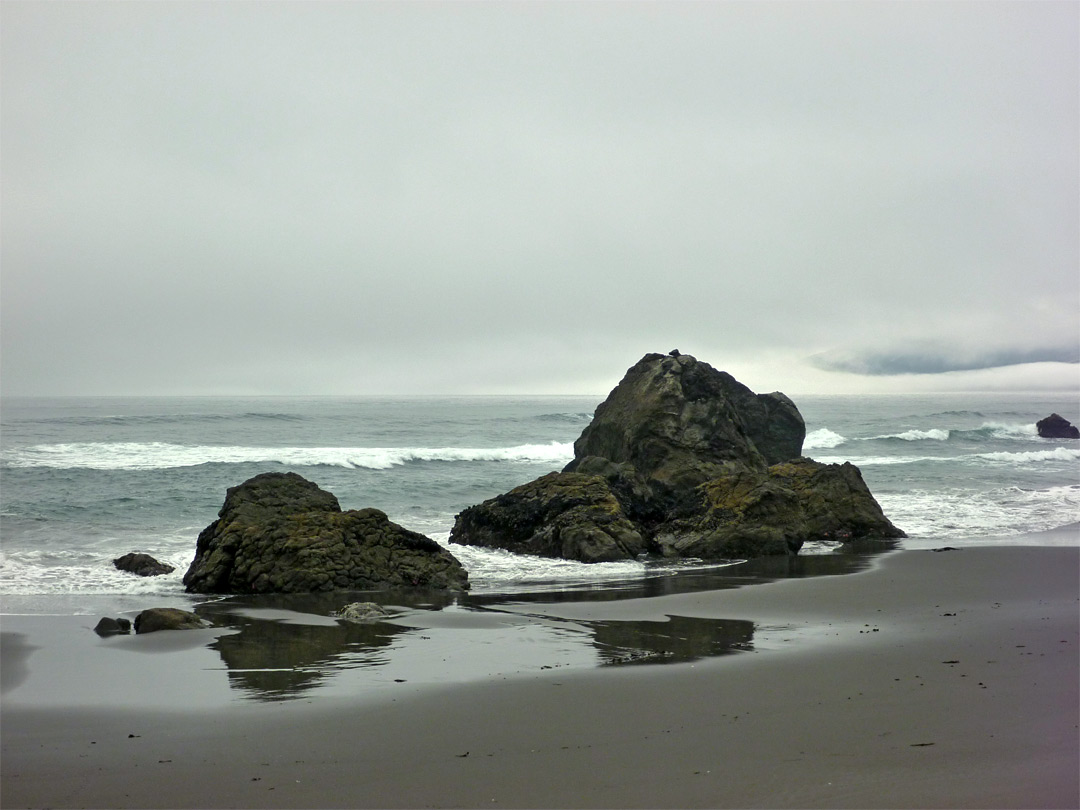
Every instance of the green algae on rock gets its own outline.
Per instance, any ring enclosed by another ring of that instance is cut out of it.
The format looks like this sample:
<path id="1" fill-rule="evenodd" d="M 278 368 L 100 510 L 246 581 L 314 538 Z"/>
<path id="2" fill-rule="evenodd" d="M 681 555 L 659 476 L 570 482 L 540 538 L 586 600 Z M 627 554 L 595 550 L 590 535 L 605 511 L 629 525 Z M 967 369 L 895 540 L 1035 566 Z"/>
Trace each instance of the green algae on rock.
<path id="1" fill-rule="evenodd" d="M 415 587 L 458 590 L 468 588 L 468 575 L 457 559 L 431 539 L 395 524 L 378 508 L 342 511 L 335 496 L 294 473 L 265 473 L 229 489 L 218 518 L 199 535 L 195 557 L 183 579 L 187 591 L 194 593 L 295 593 L 394 587 Z"/>
<path id="2" fill-rule="evenodd" d="M 632 559 L 645 554 L 666 557 L 690 557 L 713 560 L 796 553 L 808 540 L 843 542 L 863 538 L 897 538 L 905 535 L 887 520 L 854 465 L 822 464 L 801 456 L 806 424 L 794 403 L 782 393 L 756 394 L 728 374 L 686 355 L 671 351 L 670 355 L 649 354 L 630 368 L 574 444 L 575 457 L 561 473 L 552 473 L 459 513 L 450 542 L 508 549 L 512 551 L 591 562 Z"/>
<path id="3" fill-rule="evenodd" d="M 467 534 L 472 545 L 487 545 L 525 554 L 571 559 L 586 562 L 612 561 L 633 558 L 645 551 L 645 540 L 624 514 L 620 503 L 603 477 L 571 472 L 553 472 L 477 506 L 469 507 L 458 516 L 454 530 L 457 535 Z"/>

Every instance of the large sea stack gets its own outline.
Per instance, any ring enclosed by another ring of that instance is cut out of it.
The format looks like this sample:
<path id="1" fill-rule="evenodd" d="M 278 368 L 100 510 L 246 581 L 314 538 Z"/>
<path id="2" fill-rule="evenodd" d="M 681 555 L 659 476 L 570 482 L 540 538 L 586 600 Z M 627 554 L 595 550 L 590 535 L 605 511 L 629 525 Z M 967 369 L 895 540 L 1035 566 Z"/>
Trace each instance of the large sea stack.
<path id="1" fill-rule="evenodd" d="M 866 538 L 897 538 L 905 535 L 886 518 L 853 464 L 823 464 L 801 456 L 806 424 L 794 403 L 782 393 L 756 394 L 728 374 L 690 356 L 675 352 L 643 356 L 597 409 L 594 418 L 575 443 L 575 458 L 560 472 L 552 473 L 459 513 L 450 541 L 588 562 L 633 559 L 642 555 L 727 559 L 796 553 L 807 540 L 843 542 Z"/>
<path id="2" fill-rule="evenodd" d="M 397 587 L 412 587 L 459 590 L 468 588 L 468 575 L 456 558 L 430 538 L 392 523 L 382 511 L 371 508 L 343 512 L 335 496 L 295 473 L 265 473 L 229 489 L 218 518 L 198 536 L 196 555 L 183 580 L 188 593 L 293 593 Z"/>

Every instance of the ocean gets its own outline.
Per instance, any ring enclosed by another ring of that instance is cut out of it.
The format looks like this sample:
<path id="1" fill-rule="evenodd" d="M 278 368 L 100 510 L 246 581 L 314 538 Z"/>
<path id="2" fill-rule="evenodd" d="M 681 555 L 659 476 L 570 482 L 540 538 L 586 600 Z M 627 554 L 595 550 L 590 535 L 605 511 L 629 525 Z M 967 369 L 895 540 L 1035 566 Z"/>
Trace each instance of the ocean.
<path id="1" fill-rule="evenodd" d="M 9 398 L 0 404 L 0 595 L 23 611 L 45 611 L 54 595 L 178 596 L 200 531 L 215 519 L 228 488 L 264 471 L 294 471 L 335 494 L 344 509 L 377 507 L 398 523 L 447 545 L 469 570 L 474 595 L 622 582 L 688 564 L 629 562 L 589 565 L 447 544 L 455 515 L 465 508 L 563 466 L 572 456 L 572 445 L 604 396 L 489 397 L 305 397 Z M 1080 425 L 1080 401 L 1072 394 L 980 394 L 793 397 L 808 424 L 804 454 L 821 461 L 855 463 L 888 517 L 908 534 L 901 548 L 1077 541 L 1078 532 L 1055 533 L 1042 539 L 1031 534 L 1080 523 L 1080 441 L 1040 439 L 1034 423 L 1054 411 Z M 144 551 L 176 567 L 174 574 L 146 579 L 116 571 L 111 560 L 130 551 Z M 832 549 L 810 545 L 803 554 L 830 554 Z"/>

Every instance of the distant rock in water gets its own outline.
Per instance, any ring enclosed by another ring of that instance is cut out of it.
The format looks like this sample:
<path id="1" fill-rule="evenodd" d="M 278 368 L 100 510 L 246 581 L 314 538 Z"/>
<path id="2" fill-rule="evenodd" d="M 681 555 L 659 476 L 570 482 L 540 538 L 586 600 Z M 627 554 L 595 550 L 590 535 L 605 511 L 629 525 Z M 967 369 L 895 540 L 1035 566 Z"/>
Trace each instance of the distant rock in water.
<path id="1" fill-rule="evenodd" d="M 120 570 L 132 573 L 142 577 L 159 576 L 173 572 L 175 567 L 159 561 L 150 555 L 143 553 L 129 553 L 113 560 L 114 567 Z"/>
<path id="2" fill-rule="evenodd" d="M 295 473 L 264 473 L 228 490 L 218 518 L 199 534 L 195 557 L 183 580 L 188 593 L 293 593 L 397 587 L 415 587 L 459 590 L 468 588 L 468 575 L 457 559 L 433 540 L 391 522 L 383 512 L 372 508 L 342 512 L 335 496 Z"/>
<path id="3" fill-rule="evenodd" d="M 666 355 L 648 354 L 630 369 L 574 444 L 575 458 L 560 472 L 549 474 L 458 514 L 450 542 L 591 562 L 633 559 L 641 555 L 726 559 L 796 553 L 807 540 L 847 541 L 863 538 L 897 538 L 905 535 L 886 518 L 853 464 L 826 465 L 801 456 L 806 424 L 794 403 L 782 393 L 756 394 L 728 374 L 675 350 Z"/>
<path id="4" fill-rule="evenodd" d="M 1038 435 L 1043 438 L 1072 439 L 1080 439 L 1080 429 L 1056 413 L 1049 416 L 1037 422 L 1036 427 Z"/>

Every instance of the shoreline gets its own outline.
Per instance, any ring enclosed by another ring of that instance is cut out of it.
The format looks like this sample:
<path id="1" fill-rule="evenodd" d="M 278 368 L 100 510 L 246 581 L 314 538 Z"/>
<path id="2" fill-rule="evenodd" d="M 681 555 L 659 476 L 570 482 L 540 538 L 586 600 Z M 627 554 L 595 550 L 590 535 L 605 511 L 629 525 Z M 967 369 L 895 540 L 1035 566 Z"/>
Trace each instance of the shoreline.
<path id="1" fill-rule="evenodd" d="M 423 627 L 432 639 L 466 639 L 475 651 L 495 639 L 529 638 L 557 663 L 559 654 L 574 660 L 563 667 L 526 667 L 446 685 L 429 678 L 407 678 L 359 693 L 354 673 L 336 674 L 289 701 L 238 700 L 210 646 L 228 634 L 222 629 L 153 640 L 165 649 L 138 655 L 106 645 L 84 661 L 56 633 L 80 618 L 90 636 L 88 617 L 36 617 L 41 627 L 6 617 L 0 769 L 3 807 L 1076 807 L 1080 804 L 1080 698 L 1080 548 L 1027 546 L 891 551 L 854 574 L 780 580 L 738 588 L 594 601 L 512 601 L 473 614 L 445 612 L 454 628 Z M 587 627 L 598 647 L 598 628 L 671 628 L 672 617 L 708 622 L 751 622 L 752 649 L 663 664 L 590 665 L 570 627 Z M 85 680 L 112 683 L 105 709 L 85 699 L 30 702 L 36 680 L 50 678 L 58 685 Z M 188 704 L 153 692 L 169 688 L 166 671 L 189 683 L 191 698 L 205 681 L 214 699 Z M 412 666 L 437 673 L 450 641 L 414 658 Z M 68 669 L 66 676 L 42 671 L 43 645 L 51 647 L 50 670 Z M 141 692 L 145 700 L 124 706 L 124 696 Z"/>

